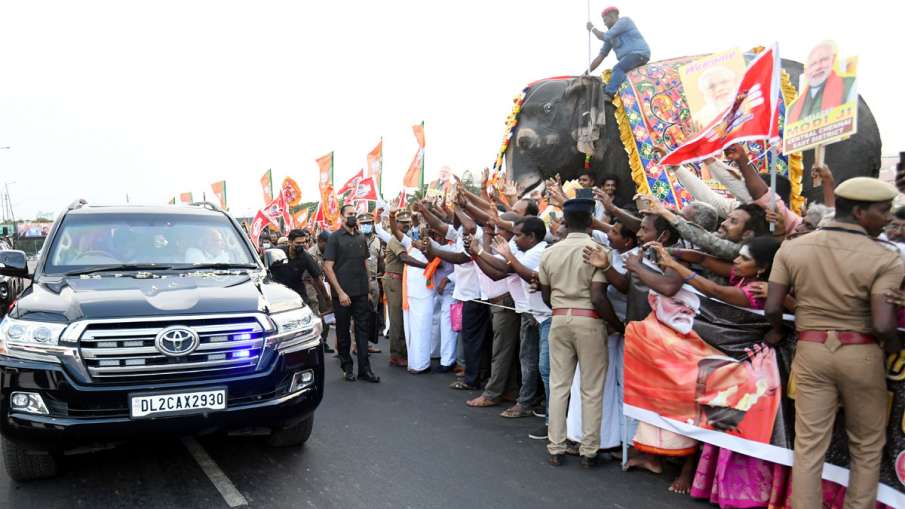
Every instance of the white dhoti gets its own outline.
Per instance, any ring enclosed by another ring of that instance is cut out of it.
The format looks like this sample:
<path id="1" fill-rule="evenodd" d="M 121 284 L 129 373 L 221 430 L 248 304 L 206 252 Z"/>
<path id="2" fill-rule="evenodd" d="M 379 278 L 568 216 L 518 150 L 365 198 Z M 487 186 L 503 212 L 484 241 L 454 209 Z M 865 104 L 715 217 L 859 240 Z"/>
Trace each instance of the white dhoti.
<path id="1" fill-rule="evenodd" d="M 623 429 L 625 424 L 623 414 L 623 371 L 624 337 L 620 334 L 613 334 L 608 337 L 609 361 L 604 385 L 600 439 L 600 449 L 607 449 L 617 447 L 622 443 Z M 581 398 L 580 387 L 580 370 L 577 366 L 571 389 L 571 394 L 567 417 L 567 436 L 570 440 L 581 442 L 582 434 Z"/>
<path id="2" fill-rule="evenodd" d="M 439 358 L 441 355 L 442 318 L 443 295 L 434 293 L 434 302 L 432 322 L 432 332 L 431 355 L 432 358 Z"/>
<path id="3" fill-rule="evenodd" d="M 458 334 L 453 330 L 451 316 L 451 306 L 455 301 L 452 295 L 452 291 L 449 291 L 444 294 L 438 294 L 437 298 L 441 301 L 440 322 L 440 359 L 443 366 L 449 367 L 456 363 L 457 346 Z"/>
<path id="4" fill-rule="evenodd" d="M 406 297 L 408 309 L 404 309 L 403 313 L 404 329 L 406 338 L 408 370 L 421 371 L 430 368 L 433 330 L 434 298 L 435 293 L 433 289 L 427 287 L 427 281 L 424 275 L 424 269 L 406 265 L 405 270 Z M 427 263 L 426 259 L 419 250 L 412 248 L 408 252 L 412 258 Z"/>

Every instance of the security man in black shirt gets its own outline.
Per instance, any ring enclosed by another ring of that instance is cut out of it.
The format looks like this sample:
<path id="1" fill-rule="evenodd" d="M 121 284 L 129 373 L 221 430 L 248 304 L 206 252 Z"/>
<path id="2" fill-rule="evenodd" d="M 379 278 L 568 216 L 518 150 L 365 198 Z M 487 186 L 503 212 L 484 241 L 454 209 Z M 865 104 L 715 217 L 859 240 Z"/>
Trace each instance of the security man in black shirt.
<path id="1" fill-rule="evenodd" d="M 366 264 L 370 254 L 365 236 L 358 231 L 357 215 L 355 207 L 347 204 L 342 207 L 341 211 L 343 222 L 341 227 L 330 235 L 324 254 L 324 271 L 332 288 L 333 304 L 336 322 L 337 348 L 346 381 L 356 381 L 353 371 L 353 361 L 350 354 L 351 340 L 350 327 L 353 316 L 355 321 L 358 364 L 358 379 L 374 383 L 381 381 L 371 370 L 368 355 L 369 291 L 369 277 Z"/>
<path id="2" fill-rule="evenodd" d="M 326 297 L 326 290 L 321 280 L 321 271 L 311 256 L 306 252 L 304 244 L 305 232 L 299 229 L 295 229 L 288 234 L 289 244 L 287 250 L 288 259 L 283 263 L 278 263 L 271 266 L 271 273 L 276 281 L 285 285 L 298 293 L 311 309 L 318 310 L 317 302 L 311 302 L 307 292 L 304 280 L 305 273 L 311 276 L 311 281 L 317 294 Z"/>

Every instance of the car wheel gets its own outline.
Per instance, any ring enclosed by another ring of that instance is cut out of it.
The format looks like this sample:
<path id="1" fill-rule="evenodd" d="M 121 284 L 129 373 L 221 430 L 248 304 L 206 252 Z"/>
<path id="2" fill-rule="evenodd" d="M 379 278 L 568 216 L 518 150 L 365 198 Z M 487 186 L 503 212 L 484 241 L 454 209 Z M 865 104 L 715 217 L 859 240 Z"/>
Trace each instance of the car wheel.
<path id="1" fill-rule="evenodd" d="M 53 477 L 57 475 L 59 467 L 57 459 L 52 453 L 30 450 L 3 437 L 2 444 L 3 461 L 9 477 L 20 482 Z"/>
<path id="2" fill-rule="evenodd" d="M 304 420 L 296 424 L 290 426 L 278 428 L 273 428 L 271 435 L 267 438 L 267 444 L 273 447 L 286 447 L 303 445 L 309 438 L 313 429 L 314 416 L 312 415 Z"/>

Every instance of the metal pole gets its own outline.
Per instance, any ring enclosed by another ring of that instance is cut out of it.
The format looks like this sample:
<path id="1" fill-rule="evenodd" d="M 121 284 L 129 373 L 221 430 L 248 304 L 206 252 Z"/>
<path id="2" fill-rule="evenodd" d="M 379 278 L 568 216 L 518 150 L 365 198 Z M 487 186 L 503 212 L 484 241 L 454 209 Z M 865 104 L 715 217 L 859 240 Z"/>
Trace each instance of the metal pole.
<path id="1" fill-rule="evenodd" d="M 770 210 L 774 212 L 776 211 L 776 203 L 777 199 L 776 188 L 776 160 L 777 156 L 775 147 L 770 145 L 768 160 L 770 175 L 770 185 L 771 191 Z M 769 224 L 771 233 L 774 233 L 775 227 L 774 222 Z M 768 139 L 765 143 L 769 143 Z"/>

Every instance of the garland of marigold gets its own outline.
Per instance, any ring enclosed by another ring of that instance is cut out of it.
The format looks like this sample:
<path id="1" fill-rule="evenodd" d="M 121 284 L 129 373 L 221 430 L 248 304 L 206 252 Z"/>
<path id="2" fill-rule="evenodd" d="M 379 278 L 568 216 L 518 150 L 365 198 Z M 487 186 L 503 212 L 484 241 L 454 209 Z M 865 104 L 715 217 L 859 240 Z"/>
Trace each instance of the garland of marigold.
<path id="1" fill-rule="evenodd" d="M 526 97 L 527 87 L 513 99 L 513 107 L 505 122 L 505 130 L 501 147 L 493 166 L 494 172 L 499 172 L 502 167 L 504 158 L 509 146 L 510 141 L 514 130 L 518 123 L 520 112 Z"/>

